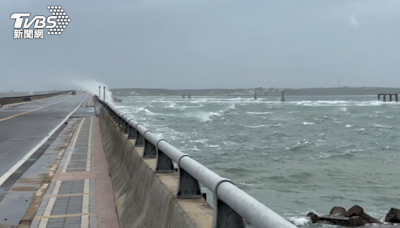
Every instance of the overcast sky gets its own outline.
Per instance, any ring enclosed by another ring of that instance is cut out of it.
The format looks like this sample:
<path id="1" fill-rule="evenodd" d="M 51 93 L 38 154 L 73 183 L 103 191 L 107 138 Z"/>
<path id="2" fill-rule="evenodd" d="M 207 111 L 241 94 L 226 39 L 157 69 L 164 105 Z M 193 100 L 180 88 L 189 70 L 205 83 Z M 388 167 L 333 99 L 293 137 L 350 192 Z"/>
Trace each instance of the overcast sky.
<path id="1" fill-rule="evenodd" d="M 0 2 L 0 90 L 34 90 L 71 88 L 73 84 L 86 84 L 81 81 L 95 80 L 114 88 L 140 87 L 145 88 L 218 88 L 269 87 L 335 87 L 340 80 L 342 86 L 391 86 L 400 87 L 400 0 L 336 0 L 332 1 L 310 0 L 188 0 L 52 1 L 13 0 Z M 72 20 L 63 34 L 58 36 L 45 35 L 44 40 L 13 40 L 14 20 L 10 19 L 11 14 L 17 12 L 28 12 L 34 15 L 50 15 L 46 5 L 61 5 Z"/>

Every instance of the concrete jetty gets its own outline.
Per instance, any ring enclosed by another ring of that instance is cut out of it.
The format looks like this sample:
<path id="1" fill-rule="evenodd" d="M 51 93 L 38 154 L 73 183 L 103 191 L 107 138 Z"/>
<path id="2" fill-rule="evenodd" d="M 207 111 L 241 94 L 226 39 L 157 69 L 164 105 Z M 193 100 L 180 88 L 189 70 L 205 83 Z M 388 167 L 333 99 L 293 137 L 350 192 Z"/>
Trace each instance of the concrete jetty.
<path id="1" fill-rule="evenodd" d="M 160 138 L 127 114 L 121 112 L 99 97 L 80 92 L 73 96 L 65 92 L 49 98 L 0 109 L 0 135 L 6 140 L 0 140 L 0 221 L 0 227 L 39 228 L 63 227 L 106 228 L 157 228 L 161 227 L 178 228 L 245 228 L 245 220 L 255 227 L 270 228 L 291 228 L 295 226 L 267 207 L 235 186 L 233 181 L 219 176 L 170 144 L 166 139 Z M 200 187 L 205 186 L 214 195 L 214 202 L 209 206 Z"/>

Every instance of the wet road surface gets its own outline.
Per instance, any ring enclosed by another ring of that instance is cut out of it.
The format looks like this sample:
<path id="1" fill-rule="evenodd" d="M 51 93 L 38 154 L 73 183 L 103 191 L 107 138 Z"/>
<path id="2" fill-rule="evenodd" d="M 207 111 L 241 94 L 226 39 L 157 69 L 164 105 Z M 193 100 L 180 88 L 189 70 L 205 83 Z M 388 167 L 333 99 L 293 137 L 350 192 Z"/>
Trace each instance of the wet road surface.
<path id="1" fill-rule="evenodd" d="M 85 93 L 78 93 L 76 96 L 66 95 L 34 102 L 10 108 L 0 109 L 0 178 L 15 164 L 20 160 L 49 134 L 53 129 L 59 125 L 62 120 L 66 117 L 85 99 L 86 95 Z"/>

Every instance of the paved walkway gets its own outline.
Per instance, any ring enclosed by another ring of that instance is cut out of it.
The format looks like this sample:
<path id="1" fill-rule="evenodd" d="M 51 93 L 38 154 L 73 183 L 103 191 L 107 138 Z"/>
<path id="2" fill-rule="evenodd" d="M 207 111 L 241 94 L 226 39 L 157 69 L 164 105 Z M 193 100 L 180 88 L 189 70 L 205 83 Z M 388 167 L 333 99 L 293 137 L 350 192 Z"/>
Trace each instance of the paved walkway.
<path id="1" fill-rule="evenodd" d="M 69 144 L 46 192 L 38 208 L 30 227 L 35 228 L 75 228 L 79 227 L 84 228 L 119 228 L 111 180 L 108 174 L 108 168 L 105 155 L 102 144 L 98 120 L 98 117 L 85 117 L 80 119 Z"/>

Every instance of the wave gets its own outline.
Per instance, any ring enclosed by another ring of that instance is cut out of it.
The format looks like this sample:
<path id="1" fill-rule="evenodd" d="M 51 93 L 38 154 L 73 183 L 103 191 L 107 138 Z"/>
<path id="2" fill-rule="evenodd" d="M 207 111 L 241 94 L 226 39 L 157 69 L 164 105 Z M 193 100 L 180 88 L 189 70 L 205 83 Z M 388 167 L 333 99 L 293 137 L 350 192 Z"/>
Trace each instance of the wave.
<path id="1" fill-rule="evenodd" d="M 191 143 L 207 144 L 206 143 L 210 140 L 208 139 L 194 139 L 189 141 Z"/>
<path id="2" fill-rule="evenodd" d="M 364 152 L 364 150 L 360 149 L 355 149 L 353 150 L 348 150 L 343 153 L 337 154 L 324 154 L 318 157 L 320 158 L 317 159 L 321 159 L 338 158 L 345 158 L 347 159 L 352 157 L 357 153 Z"/>
<path id="3" fill-rule="evenodd" d="M 392 129 L 394 127 L 388 126 L 384 126 L 382 125 L 377 124 L 373 125 L 373 127 L 380 128 L 388 129 Z"/>
<path id="4" fill-rule="evenodd" d="M 207 122 L 212 121 L 212 117 L 217 116 L 221 116 L 221 114 L 216 112 L 211 112 L 200 111 L 196 112 L 186 113 L 186 116 L 193 117 L 197 118 L 198 119 L 203 122 Z"/>
<path id="5" fill-rule="evenodd" d="M 311 224 L 311 222 L 309 218 L 305 216 L 303 217 L 297 216 L 293 216 L 295 217 L 288 217 L 287 219 L 295 225 L 298 226 L 302 226 L 306 225 Z"/>
<path id="6" fill-rule="evenodd" d="M 308 147 L 316 144 L 314 143 L 316 142 L 311 142 L 307 139 L 303 139 L 303 140 L 297 142 L 294 146 L 288 147 L 285 148 L 286 151 L 297 151 L 302 149 L 303 148 Z"/>
<path id="7" fill-rule="evenodd" d="M 273 112 L 245 112 L 248 114 L 259 115 L 270 114 Z"/>
<path id="8" fill-rule="evenodd" d="M 172 108 L 176 107 L 177 104 L 174 102 L 173 102 L 169 105 L 164 107 Z"/>
<path id="9" fill-rule="evenodd" d="M 253 128 L 251 129 L 258 128 L 262 128 L 268 126 L 266 125 L 258 125 L 254 126 L 244 125 L 241 124 L 241 126 L 248 128 Z"/>
<path id="10" fill-rule="evenodd" d="M 159 115 L 155 113 L 150 111 L 151 110 L 149 110 L 145 108 L 139 108 L 136 112 L 136 114 L 143 113 L 143 112 L 149 115 Z"/>

